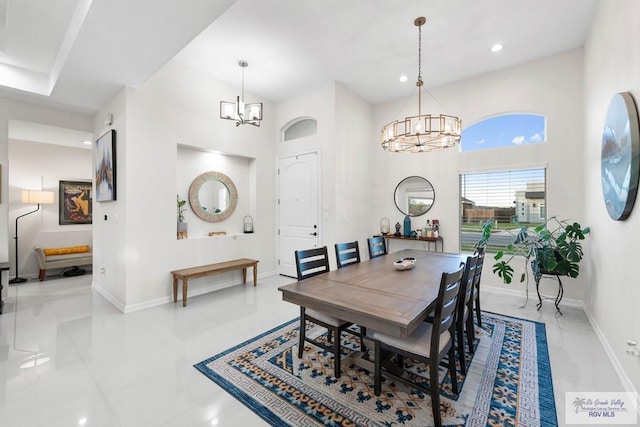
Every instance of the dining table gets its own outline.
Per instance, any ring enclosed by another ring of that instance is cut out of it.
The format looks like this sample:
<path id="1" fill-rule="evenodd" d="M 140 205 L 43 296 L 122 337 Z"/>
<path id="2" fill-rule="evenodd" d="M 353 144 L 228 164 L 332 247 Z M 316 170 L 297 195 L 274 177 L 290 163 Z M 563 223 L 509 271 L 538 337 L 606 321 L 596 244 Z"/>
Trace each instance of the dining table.
<path id="1" fill-rule="evenodd" d="M 466 255 L 405 249 L 396 252 L 327 272 L 299 281 L 279 287 L 283 300 L 306 308 L 313 309 L 355 324 L 390 335 L 405 338 L 414 331 L 434 308 L 443 272 L 452 272 L 457 270 L 462 262 L 466 261 Z M 415 258 L 415 264 L 413 268 L 406 270 L 395 269 L 394 262 L 404 258 Z"/>

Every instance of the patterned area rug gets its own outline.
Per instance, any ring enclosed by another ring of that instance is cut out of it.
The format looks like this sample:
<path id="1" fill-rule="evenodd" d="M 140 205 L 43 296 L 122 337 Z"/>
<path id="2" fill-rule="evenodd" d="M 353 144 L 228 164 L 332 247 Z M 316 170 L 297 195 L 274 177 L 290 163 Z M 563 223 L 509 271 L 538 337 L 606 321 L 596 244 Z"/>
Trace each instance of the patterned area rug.
<path id="1" fill-rule="evenodd" d="M 431 426 L 433 422 L 430 397 L 419 391 L 387 380 L 383 382 L 381 395 L 377 398 L 373 392 L 373 375 L 365 368 L 345 362 L 340 380 L 333 377 L 333 357 L 322 350 L 307 343 L 303 358 L 297 359 L 298 319 L 295 319 L 193 366 L 273 426 Z M 482 329 L 476 328 L 475 353 L 466 360 L 468 369 L 464 378 L 458 367 L 459 395 L 452 394 L 449 376 L 441 386 L 441 409 L 445 426 L 558 426 L 544 324 L 517 318 L 482 312 Z M 428 385 L 428 368 L 405 358 L 405 367 L 411 377 L 423 379 Z M 351 334 L 343 334 L 344 357 L 359 348 Z M 324 330 L 313 326 L 308 333 L 322 338 Z"/>

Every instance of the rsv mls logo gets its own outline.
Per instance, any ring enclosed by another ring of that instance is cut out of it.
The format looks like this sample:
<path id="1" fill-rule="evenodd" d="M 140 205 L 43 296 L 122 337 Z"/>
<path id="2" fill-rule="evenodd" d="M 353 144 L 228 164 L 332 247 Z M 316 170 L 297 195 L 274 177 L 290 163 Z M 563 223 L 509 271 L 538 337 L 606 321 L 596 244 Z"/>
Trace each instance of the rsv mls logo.
<path id="1" fill-rule="evenodd" d="M 565 401 L 566 407 L 566 424 L 603 424 L 607 425 L 616 424 L 637 424 L 637 398 L 636 393 L 618 392 L 567 392 Z"/>

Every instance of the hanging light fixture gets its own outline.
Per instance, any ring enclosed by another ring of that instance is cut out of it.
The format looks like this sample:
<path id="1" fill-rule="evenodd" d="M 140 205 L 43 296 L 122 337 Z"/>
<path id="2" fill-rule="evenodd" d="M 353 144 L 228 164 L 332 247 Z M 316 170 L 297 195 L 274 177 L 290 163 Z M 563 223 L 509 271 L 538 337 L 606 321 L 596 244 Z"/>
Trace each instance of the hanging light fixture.
<path id="1" fill-rule="evenodd" d="M 460 142 L 462 125 L 461 119 L 457 117 L 443 114 L 437 116 L 429 114 L 422 115 L 422 102 L 421 98 L 423 83 L 421 73 L 422 27 L 427 20 L 423 17 L 419 17 L 413 22 L 419 29 L 418 58 L 418 79 L 416 83 L 418 90 L 418 114 L 414 116 L 408 116 L 403 119 L 392 122 L 383 127 L 381 134 L 382 146 L 386 151 L 395 152 L 406 152 L 417 153 L 443 149 L 454 146 Z"/>
<path id="2" fill-rule="evenodd" d="M 236 122 L 236 126 L 243 124 L 248 124 L 259 127 L 262 119 L 262 103 L 244 104 L 244 71 L 248 64 L 247 60 L 241 60 L 237 63 L 242 69 L 242 76 L 241 95 L 237 97 L 236 103 L 223 101 L 220 102 L 220 119 L 234 120 Z"/>

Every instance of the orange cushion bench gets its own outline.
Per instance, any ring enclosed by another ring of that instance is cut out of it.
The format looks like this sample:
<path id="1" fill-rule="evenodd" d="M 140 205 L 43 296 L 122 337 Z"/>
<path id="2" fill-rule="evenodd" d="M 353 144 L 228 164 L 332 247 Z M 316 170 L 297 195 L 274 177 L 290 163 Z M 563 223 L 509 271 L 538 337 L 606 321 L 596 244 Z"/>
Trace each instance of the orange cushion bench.
<path id="1" fill-rule="evenodd" d="M 48 248 L 44 249 L 39 247 L 34 247 L 37 256 L 40 269 L 39 276 L 39 280 L 43 281 L 46 274 L 46 270 L 51 269 L 87 265 L 92 265 L 92 254 L 90 245 L 81 245 L 77 246 L 56 248 Z"/>

